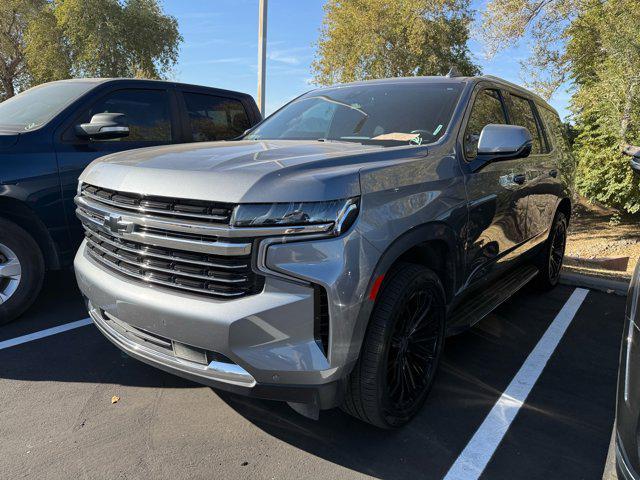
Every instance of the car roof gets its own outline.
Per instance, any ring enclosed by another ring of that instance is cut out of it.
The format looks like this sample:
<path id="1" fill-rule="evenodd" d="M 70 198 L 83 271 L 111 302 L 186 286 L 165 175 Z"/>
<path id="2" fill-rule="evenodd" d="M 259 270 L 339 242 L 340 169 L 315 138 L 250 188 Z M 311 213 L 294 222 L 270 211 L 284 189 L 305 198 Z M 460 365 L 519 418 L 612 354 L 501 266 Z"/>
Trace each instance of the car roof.
<path id="1" fill-rule="evenodd" d="M 152 84 L 164 84 L 173 86 L 184 89 L 205 89 L 214 90 L 218 92 L 232 94 L 236 96 L 240 96 L 252 98 L 250 94 L 211 86 L 191 84 L 176 82 L 168 80 L 148 79 L 117 77 L 112 78 L 75 78 L 55 81 L 50 83 L 60 83 L 64 82 L 73 83 L 91 83 L 96 85 L 105 84 L 129 83 Z"/>
<path id="2" fill-rule="evenodd" d="M 452 84 L 465 85 L 469 84 L 474 85 L 481 82 L 486 81 L 515 90 L 524 95 L 529 97 L 546 108 L 557 114 L 556 110 L 545 100 L 538 95 L 524 87 L 492 75 L 470 76 L 469 77 L 461 76 L 427 76 L 397 77 L 368 80 L 337 84 L 321 88 L 336 88 L 354 86 L 376 85 L 404 83 L 411 84 Z"/>

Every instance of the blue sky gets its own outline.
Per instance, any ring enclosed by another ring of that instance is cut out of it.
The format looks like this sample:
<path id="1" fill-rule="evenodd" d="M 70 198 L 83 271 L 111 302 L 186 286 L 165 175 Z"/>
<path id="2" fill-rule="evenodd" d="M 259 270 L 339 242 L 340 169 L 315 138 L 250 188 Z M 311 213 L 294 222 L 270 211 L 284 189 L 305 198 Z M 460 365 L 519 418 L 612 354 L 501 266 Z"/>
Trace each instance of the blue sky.
<path id="1" fill-rule="evenodd" d="M 257 38 L 258 0 L 163 0 L 164 11 L 178 18 L 180 32 L 184 38 L 174 76 L 179 81 L 244 91 L 256 96 L 257 72 Z M 268 29 L 266 104 L 267 113 L 271 113 L 289 100 L 313 87 L 310 67 L 314 54 L 323 16 L 323 0 L 269 0 Z M 528 46 L 526 41 L 500 53 L 489 61 L 484 59 L 482 45 L 473 39 L 469 44 L 475 60 L 481 66 L 484 73 L 496 75 L 516 83 L 522 83 L 519 61 L 527 57 Z M 564 118 L 567 114 L 568 94 L 564 91 L 557 94 L 550 102 Z M 484 0 L 473 0 L 473 6 L 477 11 L 483 7 Z"/>

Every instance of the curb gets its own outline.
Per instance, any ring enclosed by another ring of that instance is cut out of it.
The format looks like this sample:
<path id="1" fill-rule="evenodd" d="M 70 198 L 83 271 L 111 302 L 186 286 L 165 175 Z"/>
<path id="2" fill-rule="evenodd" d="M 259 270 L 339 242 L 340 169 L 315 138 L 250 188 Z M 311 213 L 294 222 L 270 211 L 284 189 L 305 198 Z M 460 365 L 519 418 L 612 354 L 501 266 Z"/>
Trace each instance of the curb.
<path id="1" fill-rule="evenodd" d="M 560 278 L 560 283 L 572 286 L 583 287 L 608 293 L 614 293 L 618 295 L 626 296 L 629 286 L 629 281 L 615 280 L 605 278 L 588 276 L 574 273 L 562 272 Z"/>

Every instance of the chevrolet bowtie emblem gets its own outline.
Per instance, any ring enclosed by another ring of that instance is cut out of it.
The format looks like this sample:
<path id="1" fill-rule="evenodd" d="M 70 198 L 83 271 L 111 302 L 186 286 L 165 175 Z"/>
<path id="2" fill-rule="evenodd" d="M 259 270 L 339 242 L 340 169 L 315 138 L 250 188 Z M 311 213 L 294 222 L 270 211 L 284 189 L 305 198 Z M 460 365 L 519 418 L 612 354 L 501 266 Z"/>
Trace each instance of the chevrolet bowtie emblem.
<path id="1" fill-rule="evenodd" d="M 131 232 L 133 229 L 133 224 L 130 222 L 123 221 L 121 216 L 112 214 L 109 214 L 104 218 L 103 225 L 113 233 L 126 232 Z"/>

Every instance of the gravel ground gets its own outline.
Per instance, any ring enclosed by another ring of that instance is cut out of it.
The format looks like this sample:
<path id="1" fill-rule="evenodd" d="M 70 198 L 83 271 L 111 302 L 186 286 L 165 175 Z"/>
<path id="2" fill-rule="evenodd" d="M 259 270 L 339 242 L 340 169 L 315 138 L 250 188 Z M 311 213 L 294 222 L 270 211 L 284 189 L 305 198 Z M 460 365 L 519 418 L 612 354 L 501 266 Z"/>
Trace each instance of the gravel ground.
<path id="1" fill-rule="evenodd" d="M 566 255 L 585 259 L 602 258 L 629 257 L 629 261 L 626 271 L 617 272 L 600 269 L 587 268 L 578 261 L 576 265 L 566 266 L 568 270 L 587 275 L 606 277 L 617 279 L 629 279 L 640 257 L 640 217 L 620 216 L 616 211 L 589 204 L 585 201 L 581 201 L 575 205 L 570 224 Z"/>

